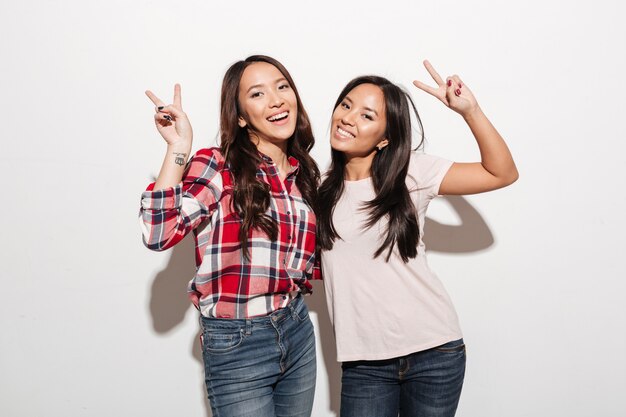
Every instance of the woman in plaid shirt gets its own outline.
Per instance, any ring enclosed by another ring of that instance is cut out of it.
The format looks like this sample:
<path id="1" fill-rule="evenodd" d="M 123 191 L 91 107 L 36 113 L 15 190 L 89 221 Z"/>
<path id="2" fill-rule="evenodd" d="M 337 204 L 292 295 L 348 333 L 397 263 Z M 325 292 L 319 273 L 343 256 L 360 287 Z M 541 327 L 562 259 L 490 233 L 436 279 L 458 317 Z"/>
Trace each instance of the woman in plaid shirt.
<path id="1" fill-rule="evenodd" d="M 202 149 L 187 161 L 192 146 L 192 128 L 182 108 L 180 86 L 176 85 L 172 104 L 166 105 L 150 91 L 145 92 L 155 105 L 155 125 L 167 144 L 167 152 L 157 180 L 141 196 L 141 219 L 143 238 L 147 247 L 154 250 L 164 250 L 178 243 L 188 232 L 193 232 L 196 244 L 196 273 L 189 285 L 189 294 L 200 315 L 207 390 L 214 416 L 310 416 L 315 388 L 316 364 L 314 333 L 302 295 L 311 291 L 310 279 L 314 276 L 316 221 L 314 211 L 320 172 L 309 153 L 314 144 L 311 126 L 292 78 L 282 64 L 268 56 L 252 56 L 232 65 L 225 74 L 221 94 L 221 143 L 219 148 Z"/>

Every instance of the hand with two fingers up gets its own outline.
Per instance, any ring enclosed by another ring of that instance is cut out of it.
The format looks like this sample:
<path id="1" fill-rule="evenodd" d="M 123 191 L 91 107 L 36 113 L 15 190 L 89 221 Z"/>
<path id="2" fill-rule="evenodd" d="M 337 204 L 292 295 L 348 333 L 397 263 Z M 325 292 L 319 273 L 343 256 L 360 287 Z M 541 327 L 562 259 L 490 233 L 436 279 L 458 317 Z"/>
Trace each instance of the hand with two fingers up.
<path id="1" fill-rule="evenodd" d="M 470 89 L 464 84 L 458 75 L 454 75 L 447 77 L 445 82 L 430 63 L 426 59 L 423 64 L 437 85 L 437 87 L 432 87 L 416 79 L 413 83 L 416 87 L 430 94 L 441 101 L 448 107 L 458 113 L 465 118 L 470 116 L 479 109 L 477 101 Z"/>
<path id="2" fill-rule="evenodd" d="M 157 129 L 168 145 L 187 145 L 190 149 L 193 137 L 192 127 L 187 116 L 182 109 L 181 96 L 181 88 L 179 84 L 176 84 L 174 90 L 174 98 L 172 104 L 167 105 L 148 89 L 145 93 L 155 106 L 155 113 L 154 118 Z"/>

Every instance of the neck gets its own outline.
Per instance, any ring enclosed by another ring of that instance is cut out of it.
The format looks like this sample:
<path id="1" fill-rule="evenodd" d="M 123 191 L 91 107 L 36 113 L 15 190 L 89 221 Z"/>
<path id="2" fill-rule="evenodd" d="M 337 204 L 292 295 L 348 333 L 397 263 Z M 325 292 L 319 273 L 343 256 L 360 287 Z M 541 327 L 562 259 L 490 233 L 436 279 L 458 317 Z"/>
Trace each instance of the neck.
<path id="1" fill-rule="evenodd" d="M 371 176 L 371 168 L 375 152 L 374 151 L 368 155 L 364 156 L 347 157 L 345 169 L 345 180 L 350 181 L 356 181 L 361 180 L 367 178 Z"/>
<path id="2" fill-rule="evenodd" d="M 287 141 L 283 140 L 278 142 L 274 142 L 265 140 L 256 136 L 251 135 L 250 138 L 260 152 L 270 157 L 279 170 L 281 177 L 284 177 L 288 173 L 291 166 L 288 159 L 287 150 Z"/>

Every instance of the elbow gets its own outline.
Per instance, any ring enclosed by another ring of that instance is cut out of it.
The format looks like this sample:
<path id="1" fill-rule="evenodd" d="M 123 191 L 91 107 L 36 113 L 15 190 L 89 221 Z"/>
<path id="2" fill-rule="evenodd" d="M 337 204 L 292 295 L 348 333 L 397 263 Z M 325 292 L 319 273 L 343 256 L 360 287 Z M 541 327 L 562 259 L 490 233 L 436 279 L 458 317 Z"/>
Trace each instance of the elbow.
<path id="1" fill-rule="evenodd" d="M 503 180 L 503 184 L 502 187 L 505 187 L 510 185 L 517 181 L 519 178 L 519 172 L 516 167 L 513 167 L 513 168 Z"/>
<path id="2" fill-rule="evenodd" d="M 150 250 L 157 252 L 161 252 L 168 248 L 167 247 L 167 246 L 161 244 L 161 242 L 152 243 L 148 241 L 144 237 L 142 240 L 145 247 L 149 249 Z"/>
<path id="3" fill-rule="evenodd" d="M 147 239 L 145 235 L 143 235 L 141 240 L 142 240 L 144 246 L 152 251 L 158 252 L 162 252 L 166 249 L 169 248 L 165 245 L 163 245 L 163 242 L 151 242 Z"/>
<path id="4" fill-rule="evenodd" d="M 145 222 L 140 223 L 142 235 L 142 241 L 145 247 L 153 251 L 161 252 L 165 250 L 172 245 L 168 245 L 169 240 L 156 239 L 150 224 Z"/>

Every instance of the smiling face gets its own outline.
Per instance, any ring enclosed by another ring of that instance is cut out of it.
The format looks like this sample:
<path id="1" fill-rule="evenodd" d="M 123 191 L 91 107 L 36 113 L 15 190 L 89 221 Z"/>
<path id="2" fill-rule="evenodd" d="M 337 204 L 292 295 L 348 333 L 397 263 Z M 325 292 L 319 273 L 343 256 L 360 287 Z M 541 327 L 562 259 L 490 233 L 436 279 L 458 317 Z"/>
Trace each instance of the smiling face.
<path id="1" fill-rule="evenodd" d="M 344 153 L 348 158 L 357 157 L 373 157 L 376 151 L 386 146 L 388 142 L 385 137 L 386 127 L 385 100 L 382 90 L 378 86 L 366 83 L 358 85 L 347 94 L 335 109 L 332 116 L 331 145 L 333 149 Z"/>
<path id="2" fill-rule="evenodd" d="M 240 112 L 239 121 L 239 126 L 248 128 L 252 141 L 261 142 L 265 141 L 275 143 L 286 142 L 295 132 L 297 117 L 297 99 L 294 91 L 285 77 L 275 66 L 264 62 L 255 62 L 245 69 L 240 79 L 238 98 Z"/>

